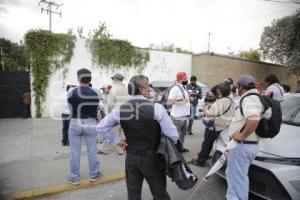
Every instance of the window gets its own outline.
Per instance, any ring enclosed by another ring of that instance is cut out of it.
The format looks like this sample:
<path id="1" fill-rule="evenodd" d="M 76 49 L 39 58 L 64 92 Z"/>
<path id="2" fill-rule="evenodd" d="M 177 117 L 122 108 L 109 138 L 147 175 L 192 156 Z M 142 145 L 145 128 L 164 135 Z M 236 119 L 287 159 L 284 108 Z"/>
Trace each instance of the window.
<path id="1" fill-rule="evenodd" d="M 300 126 L 300 96 L 291 96 L 287 98 L 282 102 L 281 101 L 282 114 L 282 118 L 284 123 L 292 124 L 293 125 Z"/>

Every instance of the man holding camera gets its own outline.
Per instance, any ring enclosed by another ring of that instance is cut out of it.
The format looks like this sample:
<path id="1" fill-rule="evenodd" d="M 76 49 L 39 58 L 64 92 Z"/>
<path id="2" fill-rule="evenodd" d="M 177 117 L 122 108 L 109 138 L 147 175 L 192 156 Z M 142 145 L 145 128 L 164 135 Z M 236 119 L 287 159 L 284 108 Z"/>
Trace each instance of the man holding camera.
<path id="1" fill-rule="evenodd" d="M 228 84 L 222 83 L 212 88 L 212 92 L 216 98 L 216 99 L 211 105 L 206 107 L 205 112 L 205 117 L 203 121 L 206 126 L 204 135 L 204 139 L 201 150 L 198 154 L 198 158 L 195 160 L 193 160 L 193 164 L 202 168 L 205 164 L 205 162 L 208 158 L 214 142 L 217 139 L 221 132 L 223 130 L 229 126 L 232 118 L 233 118 L 235 109 L 234 103 L 232 101 L 228 96 L 230 95 L 230 88 Z"/>
<path id="2" fill-rule="evenodd" d="M 202 91 L 200 86 L 198 85 L 197 84 L 197 77 L 195 76 L 191 76 L 190 80 L 190 84 L 187 85 L 187 90 L 189 94 L 190 98 L 190 103 L 191 101 L 190 108 L 190 117 L 188 127 L 188 134 L 193 135 L 192 130 L 193 123 L 195 118 L 196 110 L 198 104 L 198 100 L 202 98 Z"/>

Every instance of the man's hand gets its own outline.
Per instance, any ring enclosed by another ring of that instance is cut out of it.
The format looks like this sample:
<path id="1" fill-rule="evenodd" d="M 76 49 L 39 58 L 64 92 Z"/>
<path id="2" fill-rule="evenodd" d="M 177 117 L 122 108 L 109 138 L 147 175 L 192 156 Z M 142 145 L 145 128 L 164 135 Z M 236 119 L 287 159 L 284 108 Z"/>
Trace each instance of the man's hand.
<path id="1" fill-rule="evenodd" d="M 117 145 L 124 150 L 126 150 L 128 145 L 126 141 L 127 140 L 121 140 Z"/>
<path id="2" fill-rule="evenodd" d="M 242 133 L 238 131 L 239 132 L 235 132 L 232 136 L 232 138 L 236 141 L 243 141 L 245 139 L 243 133 Z"/>

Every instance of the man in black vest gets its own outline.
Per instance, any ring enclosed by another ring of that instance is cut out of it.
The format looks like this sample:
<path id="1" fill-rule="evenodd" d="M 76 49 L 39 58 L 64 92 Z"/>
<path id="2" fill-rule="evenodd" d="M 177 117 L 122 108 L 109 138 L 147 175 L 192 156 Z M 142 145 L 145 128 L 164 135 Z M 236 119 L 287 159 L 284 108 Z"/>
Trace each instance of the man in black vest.
<path id="1" fill-rule="evenodd" d="M 178 132 L 167 112 L 161 104 L 151 102 L 147 99 L 149 96 L 149 85 L 148 78 L 142 75 L 138 75 L 131 78 L 128 87 L 128 91 L 132 98 L 116 108 L 97 125 L 97 132 L 110 142 L 118 145 L 127 150 L 125 163 L 126 177 L 126 181 L 129 200 L 140 200 L 141 196 L 143 180 L 146 179 L 149 185 L 154 200 L 169 200 L 170 198 L 166 190 L 166 172 L 160 167 L 160 163 L 157 157 L 156 152 L 158 145 L 160 141 L 161 133 L 167 136 L 175 143 L 178 141 Z M 120 124 L 125 134 L 126 140 L 121 140 L 118 135 L 113 133 L 111 129 L 119 124 Z"/>

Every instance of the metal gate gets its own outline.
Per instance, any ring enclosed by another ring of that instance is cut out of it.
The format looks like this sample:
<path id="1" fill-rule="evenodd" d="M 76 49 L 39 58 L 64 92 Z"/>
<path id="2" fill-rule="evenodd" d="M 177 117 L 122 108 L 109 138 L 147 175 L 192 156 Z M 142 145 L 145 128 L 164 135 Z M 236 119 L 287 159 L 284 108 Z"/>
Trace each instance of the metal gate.
<path id="1" fill-rule="evenodd" d="M 0 71 L 0 118 L 10 118 L 21 117 L 24 107 L 23 109 L 22 97 L 23 93 L 27 91 L 26 90 L 30 89 L 30 83 L 29 72 L 23 71 Z"/>

